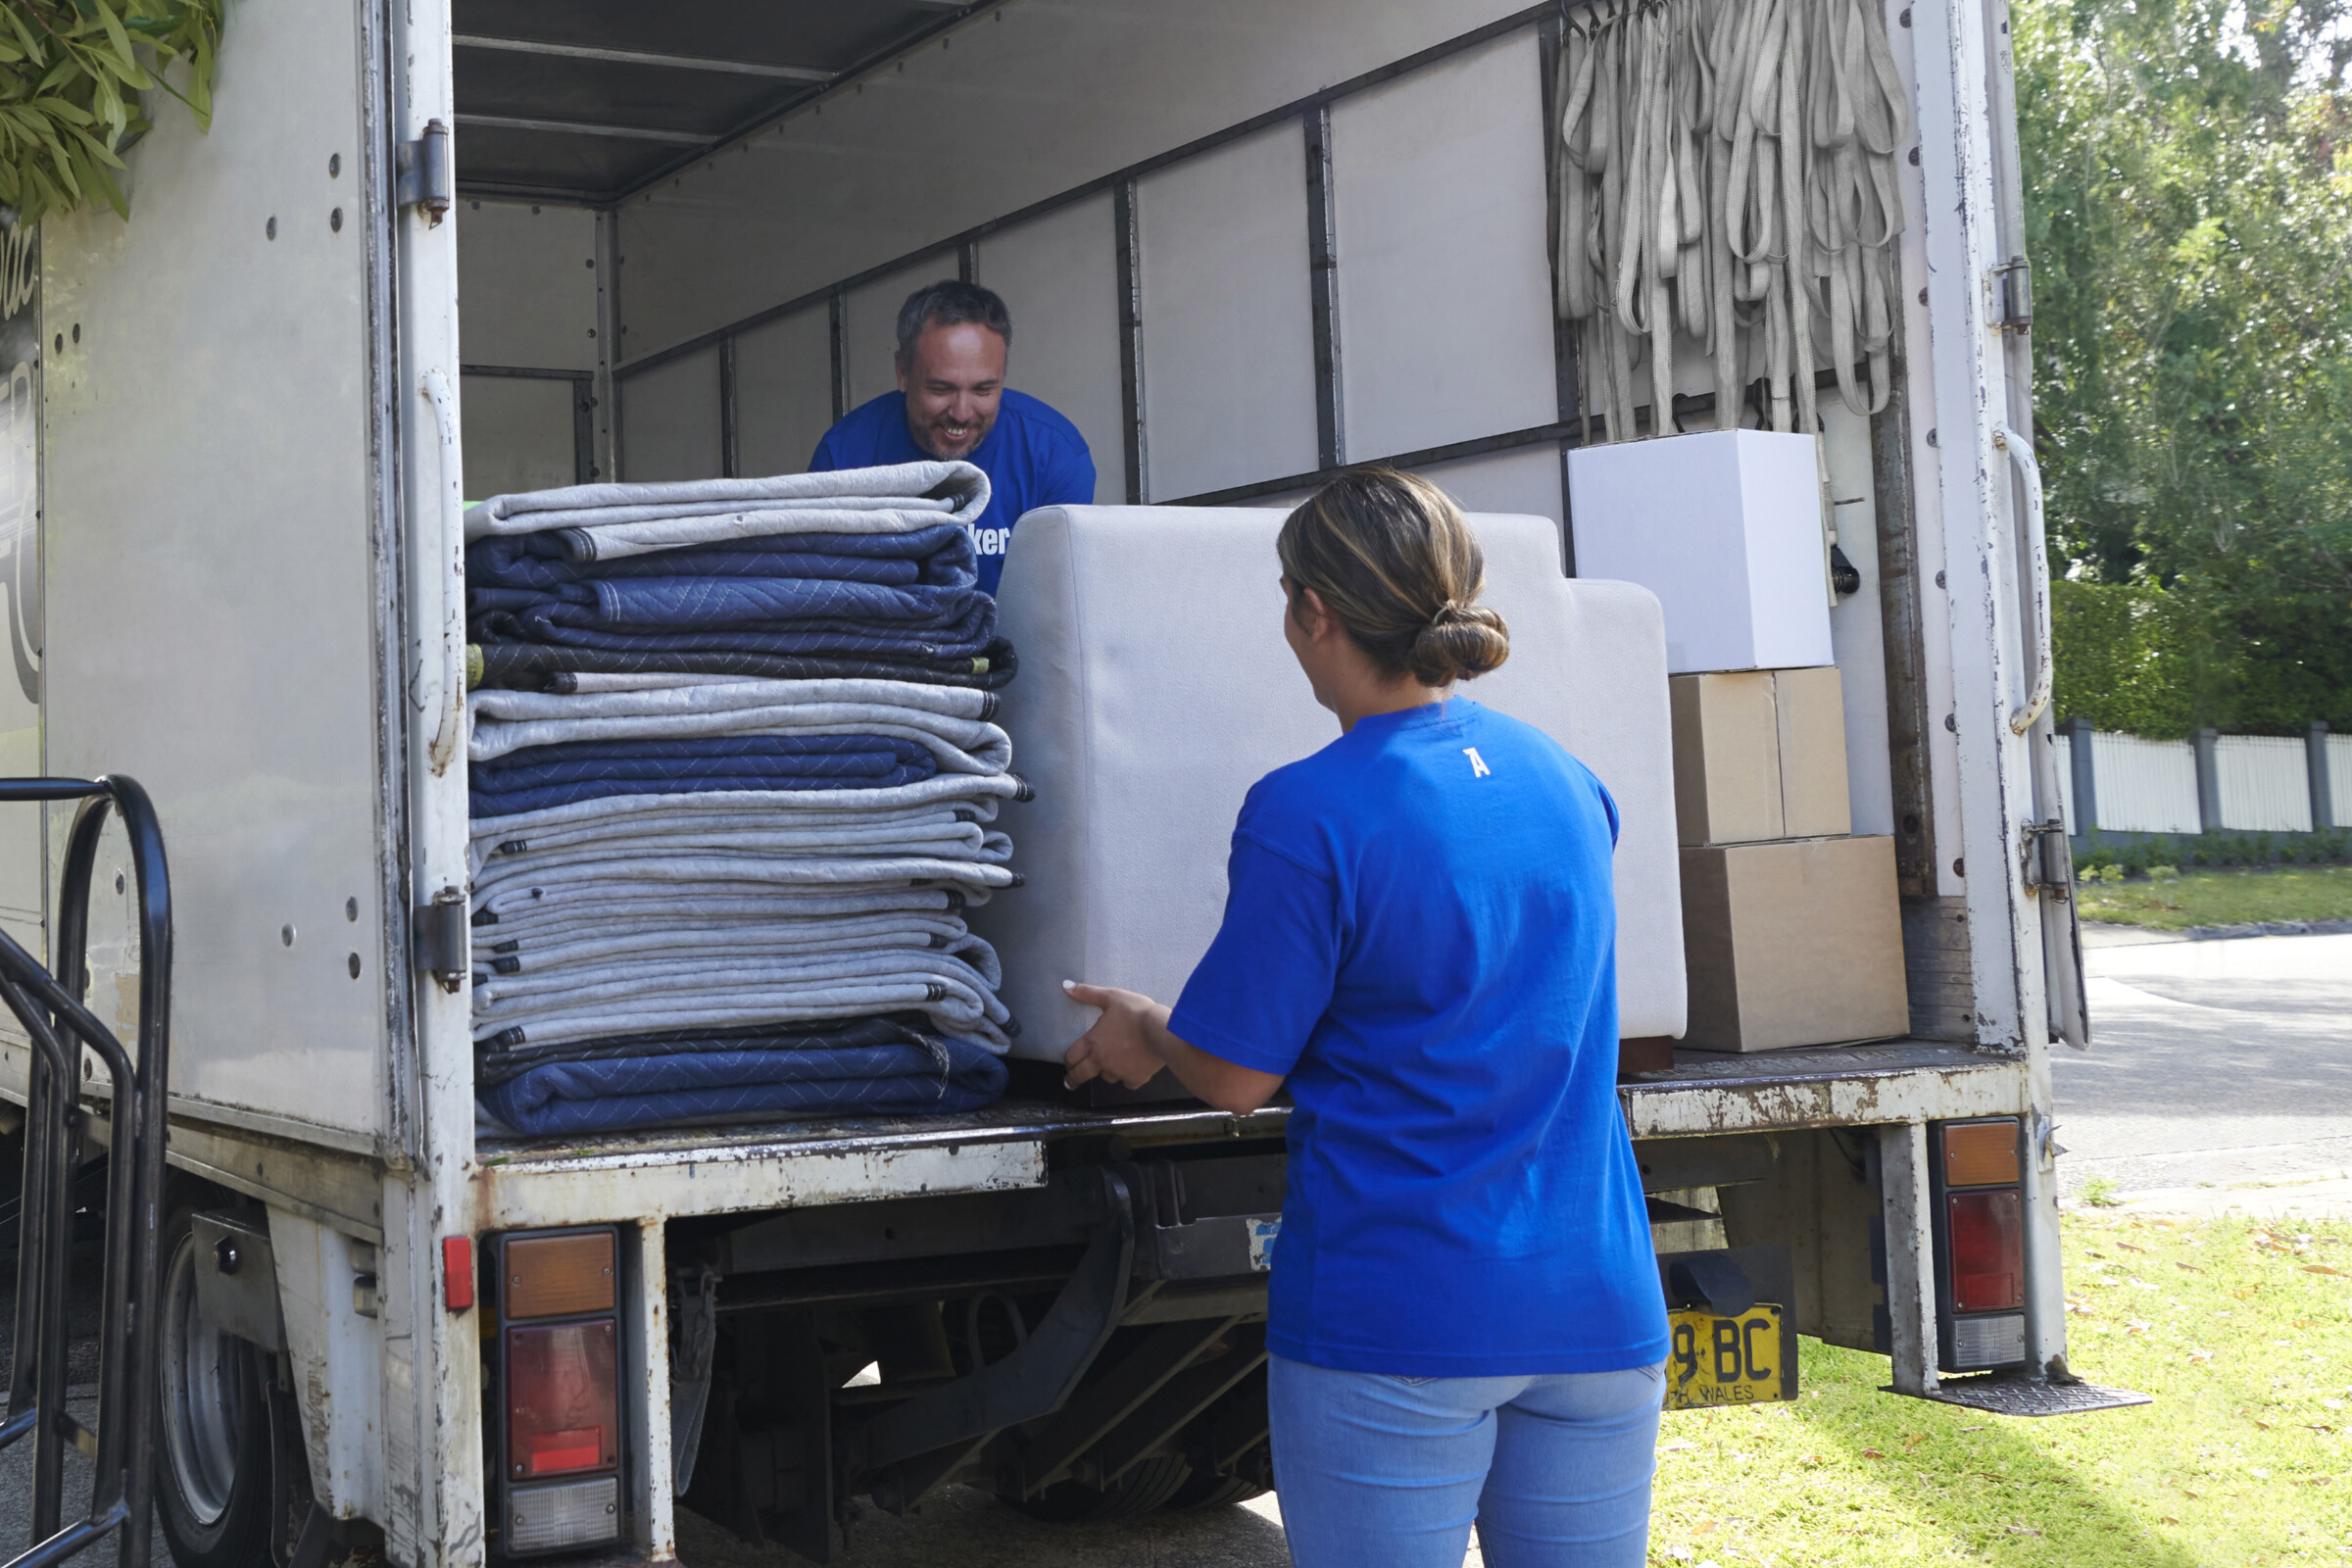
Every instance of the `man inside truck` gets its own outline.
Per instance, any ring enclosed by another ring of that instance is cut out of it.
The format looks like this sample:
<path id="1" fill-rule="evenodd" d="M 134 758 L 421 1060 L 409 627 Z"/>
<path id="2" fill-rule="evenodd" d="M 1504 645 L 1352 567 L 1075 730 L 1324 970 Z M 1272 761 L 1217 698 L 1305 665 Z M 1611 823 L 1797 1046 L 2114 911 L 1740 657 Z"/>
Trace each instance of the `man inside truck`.
<path id="1" fill-rule="evenodd" d="M 1005 386 L 1011 324 L 1002 297 L 975 284 L 946 278 L 914 291 L 903 305 L 897 321 L 897 388 L 850 412 L 822 437 L 808 466 L 812 472 L 935 459 L 970 461 L 989 474 L 992 502 L 972 527 L 981 590 L 996 594 L 1010 534 L 1019 516 L 1035 508 L 1094 502 L 1097 474 L 1087 444 L 1073 423 L 1043 401 Z"/>

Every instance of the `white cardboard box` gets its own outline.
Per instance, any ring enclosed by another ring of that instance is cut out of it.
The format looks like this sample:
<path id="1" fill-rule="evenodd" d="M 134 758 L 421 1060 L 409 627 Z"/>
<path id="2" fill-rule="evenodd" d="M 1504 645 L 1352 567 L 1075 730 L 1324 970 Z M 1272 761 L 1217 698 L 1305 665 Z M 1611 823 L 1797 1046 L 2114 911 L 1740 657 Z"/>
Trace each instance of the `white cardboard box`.
<path id="1" fill-rule="evenodd" d="M 1737 429 L 1579 448 L 1569 453 L 1570 521 L 1578 576 L 1622 579 L 1647 587 L 1658 597 L 1665 613 L 1669 671 L 1675 673 L 1801 667 L 1833 664 L 1819 472 L 1813 436 Z"/>

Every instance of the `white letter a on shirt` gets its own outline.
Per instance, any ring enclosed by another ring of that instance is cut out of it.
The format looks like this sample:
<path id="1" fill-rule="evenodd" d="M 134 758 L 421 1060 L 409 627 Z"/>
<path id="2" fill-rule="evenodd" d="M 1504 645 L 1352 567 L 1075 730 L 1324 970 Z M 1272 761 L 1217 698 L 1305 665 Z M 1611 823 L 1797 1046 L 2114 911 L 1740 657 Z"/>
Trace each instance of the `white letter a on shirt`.
<path id="1" fill-rule="evenodd" d="M 1472 764 L 1474 778 L 1490 776 L 1492 770 L 1484 761 L 1476 748 L 1463 748 L 1464 755 L 1468 757 Z"/>

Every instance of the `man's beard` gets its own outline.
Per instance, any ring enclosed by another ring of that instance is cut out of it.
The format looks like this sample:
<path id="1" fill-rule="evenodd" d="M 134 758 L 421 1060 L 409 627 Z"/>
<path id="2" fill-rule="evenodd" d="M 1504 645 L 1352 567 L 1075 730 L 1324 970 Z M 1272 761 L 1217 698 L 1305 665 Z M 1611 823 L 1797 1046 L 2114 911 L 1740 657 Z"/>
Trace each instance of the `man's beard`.
<path id="1" fill-rule="evenodd" d="M 968 457 L 984 439 L 993 425 L 987 422 L 975 421 L 964 428 L 968 433 L 959 441 L 952 441 L 937 422 L 911 426 L 911 433 L 916 445 L 933 458 L 953 460 Z"/>

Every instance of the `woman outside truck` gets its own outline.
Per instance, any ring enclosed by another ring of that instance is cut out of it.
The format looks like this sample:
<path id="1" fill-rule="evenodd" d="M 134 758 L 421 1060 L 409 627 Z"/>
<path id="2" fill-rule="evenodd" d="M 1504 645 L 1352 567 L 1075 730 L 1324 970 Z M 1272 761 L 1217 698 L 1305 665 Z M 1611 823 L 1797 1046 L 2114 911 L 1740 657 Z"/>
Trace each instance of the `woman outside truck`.
<path id="1" fill-rule="evenodd" d="M 1338 478 L 1289 516 L 1279 538 L 1287 642 L 1343 736 L 1252 787 L 1235 829 L 1223 926 L 1172 1009 L 1132 992 L 1068 983 L 1102 1017 L 1066 1054 L 1068 1079 L 1140 1085 L 1165 1066 L 1208 1103 L 1239 1113 L 1290 1087 L 1289 1190 L 1270 1286 L 1269 1386 L 1276 1483 L 1294 1555 L 1302 1568 L 1460 1568 L 1474 1518 L 1492 1568 L 1642 1564 L 1667 1332 L 1637 1167 L 1615 1102 L 1614 804 L 1591 772 L 1542 732 L 1450 692 L 1506 659 L 1508 628 L 1481 605 L 1483 557 L 1459 511 L 1433 485 L 1409 474 L 1368 469 Z"/>

